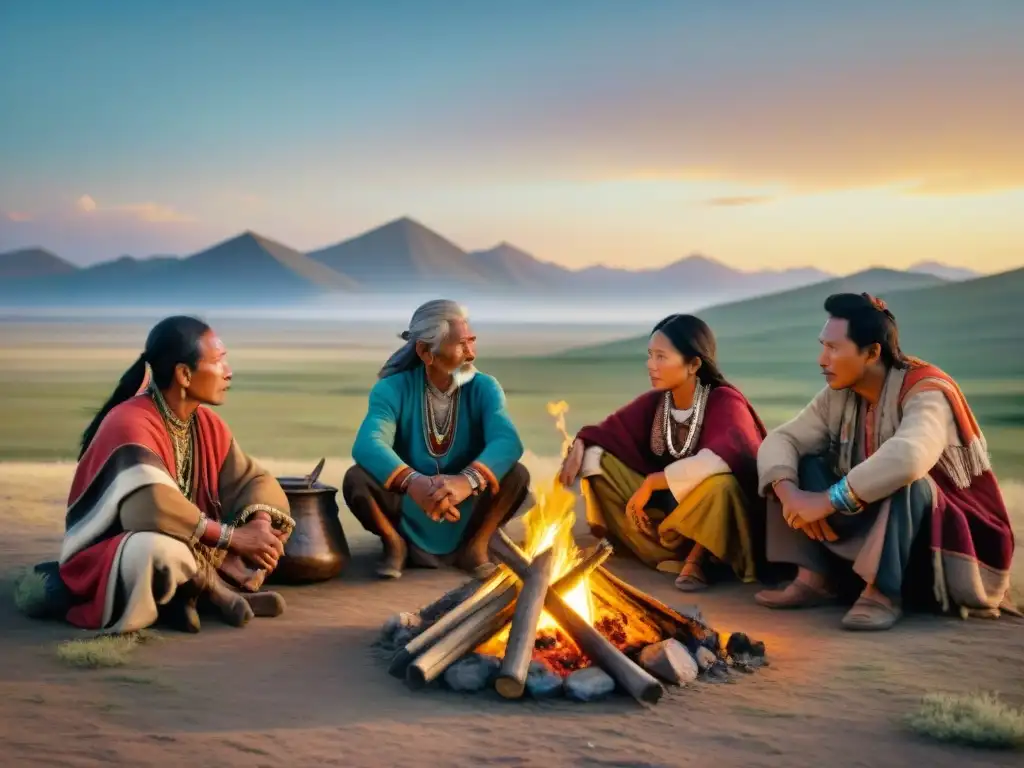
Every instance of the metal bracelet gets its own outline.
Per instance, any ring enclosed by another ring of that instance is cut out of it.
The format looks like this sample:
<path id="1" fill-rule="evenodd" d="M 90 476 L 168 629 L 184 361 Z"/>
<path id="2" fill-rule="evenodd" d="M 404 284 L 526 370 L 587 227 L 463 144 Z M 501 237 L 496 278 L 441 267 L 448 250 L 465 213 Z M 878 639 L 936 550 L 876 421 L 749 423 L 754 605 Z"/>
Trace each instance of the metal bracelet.
<path id="1" fill-rule="evenodd" d="M 477 495 L 482 491 L 483 480 L 481 474 L 474 468 L 468 467 L 459 473 L 467 478 L 473 495 Z"/>
<path id="2" fill-rule="evenodd" d="M 397 489 L 398 493 L 402 494 L 406 493 L 411 482 L 418 477 L 423 476 L 420 472 L 413 470 L 404 478 Z"/>
<path id="3" fill-rule="evenodd" d="M 864 507 L 858 501 L 852 492 L 845 477 L 829 488 L 828 492 L 830 501 L 834 509 L 838 512 L 845 515 L 854 515 L 860 513 Z"/>
<path id="4" fill-rule="evenodd" d="M 230 541 L 234 530 L 234 526 L 225 524 L 222 524 L 216 547 L 218 550 L 227 550 L 230 544 Z"/>
<path id="5" fill-rule="evenodd" d="M 201 514 L 199 520 L 191 538 L 192 543 L 201 541 L 207 530 L 209 522 L 209 518 L 205 514 Z"/>

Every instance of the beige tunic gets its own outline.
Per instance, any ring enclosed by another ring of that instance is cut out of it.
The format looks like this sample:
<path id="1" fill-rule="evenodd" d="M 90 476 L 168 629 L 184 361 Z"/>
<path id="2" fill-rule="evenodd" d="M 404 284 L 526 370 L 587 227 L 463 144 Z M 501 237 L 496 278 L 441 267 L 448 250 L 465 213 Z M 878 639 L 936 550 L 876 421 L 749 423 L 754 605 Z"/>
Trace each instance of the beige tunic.
<path id="1" fill-rule="evenodd" d="M 944 394 L 937 391 L 911 392 L 904 399 L 902 416 L 893 436 L 884 442 L 868 457 L 852 468 L 847 477 L 850 486 L 865 503 L 873 503 L 926 476 L 939 461 L 947 446 L 960 444 L 953 413 Z M 840 438 L 840 424 L 848 397 L 858 397 L 850 391 L 836 391 L 826 387 L 793 418 L 768 434 L 758 451 L 759 488 L 763 496 L 775 481 L 784 479 L 798 482 L 799 459 L 804 456 L 824 454 L 837 449 Z"/>

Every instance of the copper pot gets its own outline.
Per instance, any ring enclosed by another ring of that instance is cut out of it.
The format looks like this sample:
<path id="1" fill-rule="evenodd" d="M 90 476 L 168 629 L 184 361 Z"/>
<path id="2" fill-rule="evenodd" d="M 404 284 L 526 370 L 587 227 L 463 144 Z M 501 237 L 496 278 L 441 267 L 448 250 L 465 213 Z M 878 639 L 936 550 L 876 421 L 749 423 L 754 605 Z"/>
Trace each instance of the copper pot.
<path id="1" fill-rule="evenodd" d="M 296 525 L 286 544 L 284 552 L 271 576 L 271 581 L 296 584 L 328 580 L 339 575 L 350 561 L 350 551 L 339 517 L 339 508 L 336 498 L 338 488 L 315 481 L 308 477 L 277 477 L 290 503 L 291 515 Z"/>

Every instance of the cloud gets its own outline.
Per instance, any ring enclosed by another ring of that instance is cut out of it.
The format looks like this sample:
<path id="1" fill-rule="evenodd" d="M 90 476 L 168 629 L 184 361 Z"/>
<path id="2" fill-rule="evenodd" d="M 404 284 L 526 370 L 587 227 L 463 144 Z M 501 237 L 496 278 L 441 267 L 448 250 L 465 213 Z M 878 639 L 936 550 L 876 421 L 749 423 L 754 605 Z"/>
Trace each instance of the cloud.
<path id="1" fill-rule="evenodd" d="M 194 217 L 180 212 L 171 207 L 151 202 L 116 206 L 110 210 L 128 214 L 134 216 L 142 221 L 150 223 L 185 223 L 195 221 Z"/>
<path id="2" fill-rule="evenodd" d="M 12 222 L 19 223 L 28 222 L 33 220 L 33 216 L 29 213 L 20 211 L 9 211 L 4 214 L 5 218 Z"/>
<path id="3" fill-rule="evenodd" d="M 75 205 L 76 209 L 84 213 L 94 213 L 97 209 L 97 203 L 90 195 L 83 195 L 77 199 Z"/>
<path id="4" fill-rule="evenodd" d="M 736 207 L 754 205 L 768 203 L 776 198 L 766 195 L 747 195 L 745 196 L 728 196 L 714 197 L 703 201 L 705 205 L 715 207 Z"/>
<path id="5" fill-rule="evenodd" d="M 88 215 L 113 216 L 125 217 L 146 223 L 186 223 L 195 221 L 194 217 L 179 211 L 172 207 L 153 202 L 110 205 L 100 205 L 91 195 L 83 195 L 75 202 L 75 208 L 79 211 Z"/>

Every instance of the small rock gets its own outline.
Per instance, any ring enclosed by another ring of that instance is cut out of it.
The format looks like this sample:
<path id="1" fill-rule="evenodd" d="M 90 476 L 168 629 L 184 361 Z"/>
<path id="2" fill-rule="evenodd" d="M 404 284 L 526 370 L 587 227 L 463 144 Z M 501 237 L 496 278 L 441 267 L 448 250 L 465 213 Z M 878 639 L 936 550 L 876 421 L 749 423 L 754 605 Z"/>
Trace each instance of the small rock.
<path id="1" fill-rule="evenodd" d="M 729 682 L 729 667 L 725 662 L 719 659 L 704 673 L 707 681 L 715 683 Z"/>
<path id="2" fill-rule="evenodd" d="M 391 639 L 392 647 L 399 648 L 406 646 L 415 636 L 415 633 L 411 630 L 406 628 L 399 628 L 394 634 Z"/>
<path id="3" fill-rule="evenodd" d="M 726 647 L 727 654 L 733 657 L 750 654 L 751 650 L 751 642 L 748 636 L 740 632 L 730 634 Z"/>
<path id="4" fill-rule="evenodd" d="M 545 665 L 536 661 L 532 661 L 529 666 L 525 684 L 527 692 L 533 697 L 538 699 L 549 698 L 560 695 L 563 691 L 563 680 Z"/>
<path id="5" fill-rule="evenodd" d="M 763 659 L 766 653 L 766 647 L 764 641 L 755 641 L 751 643 L 751 655 L 754 657 L 758 657 Z"/>
<path id="6" fill-rule="evenodd" d="M 701 645 L 717 655 L 721 648 L 721 639 L 719 633 L 714 631 L 709 631 L 706 636 L 701 642 L 700 645 Z"/>
<path id="7" fill-rule="evenodd" d="M 458 691 L 473 692 L 482 690 L 494 681 L 500 667 L 500 661 L 493 656 L 472 653 L 448 667 L 444 674 L 444 682 L 453 690 Z"/>
<path id="8" fill-rule="evenodd" d="M 652 674 L 672 684 L 682 684 L 694 681 L 697 677 L 699 671 L 697 662 L 685 647 L 674 639 L 670 639 L 649 645 L 640 652 L 638 660 L 640 664 Z"/>
<path id="9" fill-rule="evenodd" d="M 703 671 L 711 667 L 719 658 L 711 651 L 703 646 L 698 647 L 698 648 L 695 656 L 699 669 Z"/>
<path id="10" fill-rule="evenodd" d="M 571 699 L 583 702 L 589 702 L 601 699 L 610 694 L 615 688 L 615 682 L 601 667 L 589 667 L 572 672 L 564 681 L 566 695 Z"/>
<path id="11" fill-rule="evenodd" d="M 394 635 L 399 629 L 407 629 L 413 631 L 419 630 L 423 623 L 421 618 L 418 614 L 406 612 L 391 615 L 384 623 L 382 630 L 385 634 Z"/>

